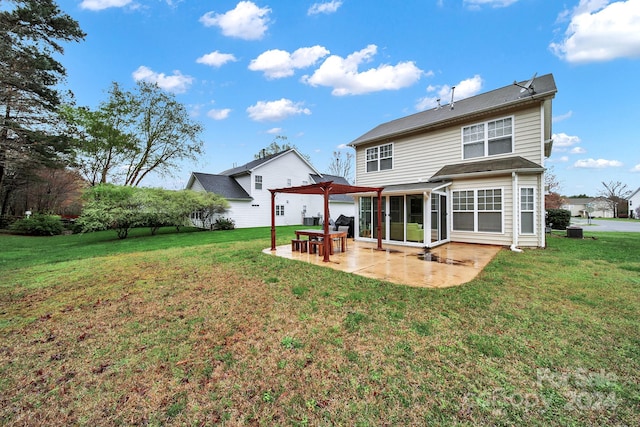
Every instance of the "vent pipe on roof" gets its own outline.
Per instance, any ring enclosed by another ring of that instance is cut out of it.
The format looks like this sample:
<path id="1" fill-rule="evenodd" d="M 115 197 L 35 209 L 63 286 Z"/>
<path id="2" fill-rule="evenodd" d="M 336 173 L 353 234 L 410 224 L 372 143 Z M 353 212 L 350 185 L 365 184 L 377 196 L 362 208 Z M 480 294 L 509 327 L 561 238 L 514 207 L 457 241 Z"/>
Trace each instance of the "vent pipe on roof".
<path id="1" fill-rule="evenodd" d="M 455 86 L 453 86 L 452 89 L 451 94 L 451 98 L 450 109 L 453 110 L 454 108 L 454 96 Z"/>

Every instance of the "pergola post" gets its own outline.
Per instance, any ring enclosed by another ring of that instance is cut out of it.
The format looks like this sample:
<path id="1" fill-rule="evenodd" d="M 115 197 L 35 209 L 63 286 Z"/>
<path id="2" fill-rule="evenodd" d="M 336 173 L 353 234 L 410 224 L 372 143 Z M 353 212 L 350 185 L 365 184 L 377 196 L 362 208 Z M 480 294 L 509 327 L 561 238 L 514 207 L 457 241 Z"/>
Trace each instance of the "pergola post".
<path id="1" fill-rule="evenodd" d="M 377 204 L 377 222 L 376 227 L 377 233 L 376 231 L 377 241 L 377 250 L 382 250 L 382 238 L 381 234 L 382 228 L 382 199 L 381 197 L 382 189 L 378 189 L 377 192 L 378 203 Z"/>
<path id="2" fill-rule="evenodd" d="M 276 249 L 276 239 L 275 218 L 275 199 L 276 193 L 270 189 L 271 193 L 271 251 L 275 251 Z"/>
<path id="3" fill-rule="evenodd" d="M 323 226 L 324 240 L 323 238 L 324 251 L 323 262 L 330 262 L 330 252 L 332 244 L 329 238 L 329 214 L 330 216 L 329 206 L 330 182 L 324 188 L 324 221 Z"/>

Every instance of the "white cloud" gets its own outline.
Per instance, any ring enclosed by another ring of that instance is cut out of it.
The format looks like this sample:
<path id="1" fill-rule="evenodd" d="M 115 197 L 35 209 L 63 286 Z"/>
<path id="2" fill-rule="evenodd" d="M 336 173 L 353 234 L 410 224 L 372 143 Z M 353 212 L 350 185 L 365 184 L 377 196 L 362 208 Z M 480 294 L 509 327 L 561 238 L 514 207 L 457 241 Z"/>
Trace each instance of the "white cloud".
<path id="1" fill-rule="evenodd" d="M 640 172 L 640 164 L 638 164 L 634 166 L 631 170 L 631 172 Z"/>
<path id="2" fill-rule="evenodd" d="M 571 152 L 569 153 L 574 154 L 582 154 L 586 153 L 586 149 L 585 149 L 581 147 L 575 147 L 569 151 Z"/>
<path id="3" fill-rule="evenodd" d="M 565 133 L 561 133 L 552 135 L 553 143 L 553 147 L 569 147 L 576 144 L 580 143 L 581 139 L 577 136 L 570 136 Z"/>
<path id="4" fill-rule="evenodd" d="M 313 15 L 322 13 L 326 14 L 335 13 L 342 4 L 342 1 L 332 0 L 333 1 L 322 3 L 314 3 L 308 10 L 307 15 Z"/>
<path id="5" fill-rule="evenodd" d="M 555 116 L 552 118 L 552 122 L 555 123 L 561 122 L 568 119 L 572 117 L 573 113 L 574 112 L 570 110 L 570 111 L 566 113 L 561 115 Z"/>
<path id="6" fill-rule="evenodd" d="M 235 8 L 222 14 L 218 14 L 213 12 L 208 12 L 200 18 L 200 22 L 208 27 L 217 25 L 225 36 L 234 37 L 247 40 L 257 40 L 262 38 L 268 29 L 269 20 L 268 16 L 271 11 L 268 7 L 260 8 L 251 1 L 240 1 Z"/>
<path id="7" fill-rule="evenodd" d="M 440 105 L 450 104 L 451 99 L 452 87 L 448 85 L 436 86 L 431 85 L 427 88 L 427 92 L 435 92 L 435 96 L 429 96 L 419 99 L 416 104 L 416 110 L 421 111 L 430 108 L 435 108 L 438 104 L 438 99 L 440 99 Z M 473 96 L 479 93 L 482 88 L 483 82 L 482 78 L 478 75 L 464 80 L 455 85 L 455 90 L 453 90 L 454 98 L 454 102 L 466 98 Z"/>
<path id="8" fill-rule="evenodd" d="M 345 58 L 335 55 L 329 56 L 311 76 L 304 76 L 301 81 L 312 86 L 325 86 L 333 88 L 332 94 L 336 96 L 356 95 L 385 90 L 396 90 L 413 85 L 425 74 L 411 61 L 401 62 L 395 65 L 380 64 L 377 68 L 371 68 L 365 71 L 359 72 L 358 67 L 365 62 L 370 62 L 377 51 L 377 46 L 372 44 L 361 50 L 353 53 Z"/>
<path id="9" fill-rule="evenodd" d="M 102 10 L 113 7 L 123 7 L 131 3 L 132 0 L 84 0 L 79 4 L 80 8 L 85 9 L 97 11 Z"/>
<path id="10" fill-rule="evenodd" d="M 283 120 L 289 117 L 302 114 L 309 115 L 312 113 L 308 108 L 304 108 L 301 103 L 295 103 L 288 99 L 283 98 L 275 101 L 259 101 L 254 105 L 247 108 L 247 111 L 251 119 L 257 121 L 276 121 Z"/>
<path id="11" fill-rule="evenodd" d="M 230 113 L 233 110 L 226 108 L 228 109 L 214 109 L 210 110 L 207 112 L 207 116 L 215 120 L 223 120 L 228 118 Z"/>
<path id="12" fill-rule="evenodd" d="M 175 93 L 185 93 L 189 87 L 193 82 L 193 77 L 181 74 L 180 71 L 176 70 L 173 75 L 166 75 L 163 73 L 158 73 L 145 66 L 140 66 L 137 70 L 132 73 L 133 78 L 137 81 L 141 80 L 157 84 L 161 89 Z"/>
<path id="13" fill-rule="evenodd" d="M 315 64 L 320 58 L 324 57 L 330 53 L 326 48 L 316 45 L 317 46 L 300 48 L 292 53 L 282 50 L 276 49 L 265 51 L 250 62 L 249 69 L 253 71 L 262 71 L 267 78 L 273 79 L 287 77 L 293 75 L 296 69 L 305 68 Z"/>
<path id="14" fill-rule="evenodd" d="M 197 58 L 196 62 L 202 64 L 208 65 L 217 68 L 229 62 L 233 62 L 237 61 L 236 57 L 232 54 L 220 53 L 219 51 L 215 51 Z"/>
<path id="15" fill-rule="evenodd" d="M 267 134 L 274 134 L 276 135 L 281 133 L 283 129 L 279 127 L 274 127 L 276 128 L 272 128 L 266 131 Z"/>
<path id="16" fill-rule="evenodd" d="M 599 169 L 611 167 L 619 167 L 624 166 L 622 162 L 616 160 L 596 159 L 589 158 L 589 159 L 579 160 L 574 163 L 574 167 L 579 168 L 592 168 Z"/>
<path id="17" fill-rule="evenodd" d="M 564 38 L 560 43 L 550 43 L 550 50 L 560 58 L 573 63 L 583 63 L 612 60 L 618 58 L 640 58 L 640 0 L 631 0 L 614 2 L 609 4 L 609 0 L 582 0 L 571 13 L 564 12 L 558 19 L 562 19 L 567 15 L 571 15 L 571 20 L 564 34 Z"/>
<path id="18" fill-rule="evenodd" d="M 506 7 L 517 2 L 519 0 L 463 0 L 464 5 L 471 9 L 478 9 L 485 5 L 493 7 L 493 8 Z"/>
<path id="19" fill-rule="evenodd" d="M 569 157 L 567 156 L 562 156 L 558 158 L 555 158 L 553 157 L 546 160 L 547 162 L 554 163 L 568 162 L 569 161 Z"/>

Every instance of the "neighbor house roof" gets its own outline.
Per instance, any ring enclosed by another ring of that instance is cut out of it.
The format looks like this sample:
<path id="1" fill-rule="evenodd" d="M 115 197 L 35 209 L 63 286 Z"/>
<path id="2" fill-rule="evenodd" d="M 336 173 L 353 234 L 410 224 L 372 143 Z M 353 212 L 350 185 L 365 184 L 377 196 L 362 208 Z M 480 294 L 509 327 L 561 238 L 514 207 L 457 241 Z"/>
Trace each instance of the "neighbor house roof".
<path id="1" fill-rule="evenodd" d="M 314 183 L 326 182 L 331 181 L 336 184 L 345 185 L 349 185 L 349 182 L 343 177 L 332 175 L 325 174 L 321 175 L 315 174 L 309 174 Z M 347 194 L 332 194 L 328 197 L 330 201 L 343 202 L 347 202 L 354 203 L 354 197 Z"/>
<path id="2" fill-rule="evenodd" d="M 581 198 L 583 197 L 577 198 L 564 197 L 563 199 L 564 199 L 567 205 L 585 205 L 592 202 L 595 199 L 590 197 L 588 198 Z"/>
<path id="3" fill-rule="evenodd" d="M 318 172 L 304 157 L 293 148 L 262 157 L 249 162 L 243 165 L 226 170 L 220 173 L 220 175 L 236 176 L 244 174 L 249 173 L 259 167 L 273 160 L 290 152 L 293 152 L 301 158 L 309 167 L 312 171 Z"/>
<path id="4" fill-rule="evenodd" d="M 449 165 L 444 166 L 431 177 L 429 181 L 439 181 L 456 177 L 464 176 L 466 177 L 482 175 L 489 175 L 498 173 L 519 172 L 536 172 L 540 173 L 544 171 L 543 167 L 536 163 L 518 156 L 512 157 Z"/>
<path id="5" fill-rule="evenodd" d="M 215 193 L 227 199 L 251 199 L 250 195 L 238 183 L 233 177 L 225 175 L 218 175 L 194 172 L 193 175 L 207 192 Z"/>
<path id="6" fill-rule="evenodd" d="M 520 82 L 518 86 L 514 84 L 488 92 L 464 99 L 454 101 L 453 105 L 444 105 L 440 108 L 433 108 L 408 116 L 384 123 L 376 127 L 352 141 L 349 145 L 354 147 L 359 145 L 415 133 L 465 120 L 469 120 L 475 116 L 479 116 L 488 112 L 536 102 L 546 98 L 553 98 L 557 90 L 552 74 L 547 74 L 534 79 L 532 85 L 534 93 L 530 93 L 526 89 L 521 93 L 521 87 L 526 82 Z"/>

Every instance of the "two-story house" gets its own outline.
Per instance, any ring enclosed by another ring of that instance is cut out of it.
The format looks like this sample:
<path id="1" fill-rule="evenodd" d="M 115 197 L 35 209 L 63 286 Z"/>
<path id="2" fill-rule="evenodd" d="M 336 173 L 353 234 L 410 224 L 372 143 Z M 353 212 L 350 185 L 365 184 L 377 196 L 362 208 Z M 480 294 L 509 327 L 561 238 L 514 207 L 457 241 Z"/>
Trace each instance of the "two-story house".
<path id="1" fill-rule="evenodd" d="M 348 144 L 356 150 L 356 186 L 385 187 L 379 200 L 375 195 L 363 194 L 357 196 L 356 238 L 361 240 L 376 239 L 377 205 L 382 204 L 382 238 L 389 243 L 429 247 L 448 242 L 462 242 L 510 246 L 514 251 L 521 247 L 545 247 L 544 160 L 550 155 L 552 143 L 552 101 L 557 91 L 553 76 L 548 74 L 525 82 L 511 84 L 505 87 L 385 123 L 378 126 Z"/>
<path id="2" fill-rule="evenodd" d="M 191 190 L 211 192 L 222 196 L 229 202 L 230 208 L 226 213 L 219 215 L 233 220 L 236 228 L 267 226 L 271 225 L 271 195 L 268 189 L 306 185 L 328 181 L 349 184 L 344 178 L 320 173 L 299 153 L 294 148 L 274 154 L 262 156 L 243 165 L 234 167 L 217 174 L 192 172 L 186 187 Z M 276 198 L 275 213 L 276 225 L 287 225 L 308 224 L 309 219 L 318 223 L 323 215 L 324 207 L 322 198 L 312 195 L 288 194 L 278 194 Z M 332 195 L 329 201 L 331 218 L 336 220 L 340 215 L 354 216 L 354 200 L 352 196 L 344 195 Z M 208 228 L 196 214 L 191 220 L 195 226 Z"/>

